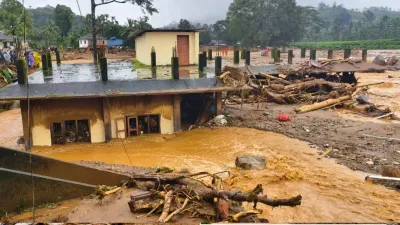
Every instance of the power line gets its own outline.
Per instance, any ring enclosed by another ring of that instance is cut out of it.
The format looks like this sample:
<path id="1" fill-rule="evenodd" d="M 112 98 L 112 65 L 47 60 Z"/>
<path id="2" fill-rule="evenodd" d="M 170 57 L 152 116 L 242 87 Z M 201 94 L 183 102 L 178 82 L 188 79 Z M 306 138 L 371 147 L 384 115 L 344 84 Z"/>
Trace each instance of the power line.
<path id="1" fill-rule="evenodd" d="M 82 15 L 82 14 L 79 2 L 80 1 L 76 0 L 81 17 Z"/>

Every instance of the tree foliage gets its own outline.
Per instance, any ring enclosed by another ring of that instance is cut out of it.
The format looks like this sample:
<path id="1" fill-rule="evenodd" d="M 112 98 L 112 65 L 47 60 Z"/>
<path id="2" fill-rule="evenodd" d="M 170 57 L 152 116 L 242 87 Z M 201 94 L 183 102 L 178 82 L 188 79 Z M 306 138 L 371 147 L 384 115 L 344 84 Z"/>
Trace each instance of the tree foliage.
<path id="1" fill-rule="evenodd" d="M 30 33 L 33 27 L 33 23 L 32 16 L 29 12 L 24 13 L 24 9 L 23 5 L 19 2 L 15 0 L 2 0 L 0 6 L 0 28 L 10 35 L 14 36 L 23 37 L 24 33 L 24 21 L 26 25 L 25 27 L 26 33 Z"/>
<path id="2" fill-rule="evenodd" d="M 55 23 L 58 27 L 60 31 L 62 37 L 66 36 L 70 30 L 71 29 L 74 17 L 74 14 L 70 8 L 64 5 L 60 5 L 58 4 L 55 9 L 54 12 L 54 19 Z"/>
<path id="3" fill-rule="evenodd" d="M 194 29 L 194 27 L 189 21 L 185 19 L 181 19 L 178 25 L 178 29 L 183 30 L 187 30 Z"/>
<path id="4" fill-rule="evenodd" d="M 239 40 L 246 46 L 252 46 L 257 45 L 264 46 L 268 45 L 275 46 L 286 45 L 294 41 L 299 40 L 303 37 L 306 27 L 310 23 L 309 19 L 311 13 L 315 13 L 314 9 L 307 7 L 302 7 L 297 5 L 295 0 L 234 0 L 230 7 L 227 15 L 227 19 L 229 26 L 230 35 Z"/>

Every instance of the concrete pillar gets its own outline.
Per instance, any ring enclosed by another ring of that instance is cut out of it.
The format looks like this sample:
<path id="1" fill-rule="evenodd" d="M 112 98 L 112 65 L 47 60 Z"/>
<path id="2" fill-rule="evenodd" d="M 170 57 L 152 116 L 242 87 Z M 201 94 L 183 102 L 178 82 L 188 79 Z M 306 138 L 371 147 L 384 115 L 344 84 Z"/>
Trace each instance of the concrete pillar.
<path id="1" fill-rule="evenodd" d="M 204 62 L 203 60 L 204 64 L 204 67 L 207 67 L 208 62 L 207 61 L 207 51 L 203 51 Z"/>
<path id="2" fill-rule="evenodd" d="M 48 69 L 52 69 L 52 57 L 50 52 L 48 52 L 47 55 L 47 65 Z"/>
<path id="3" fill-rule="evenodd" d="M 107 99 L 108 98 L 103 98 L 103 116 L 105 131 L 105 139 L 108 144 L 110 142 L 112 138 L 111 121 L 111 115 L 110 110 L 109 103 Z"/>
<path id="4" fill-rule="evenodd" d="M 151 67 L 156 67 L 157 66 L 156 63 L 156 53 L 154 48 L 153 46 L 151 53 Z"/>
<path id="5" fill-rule="evenodd" d="M 199 58 L 198 69 L 201 73 L 202 71 L 203 73 L 204 69 L 203 54 L 199 54 Z"/>
<path id="6" fill-rule="evenodd" d="M 61 64 L 61 60 L 60 53 L 57 49 L 56 53 L 56 57 L 57 65 L 60 65 Z"/>
<path id="7" fill-rule="evenodd" d="M 368 58 L 367 49 L 363 49 L 362 52 L 362 60 L 365 62 L 367 62 L 367 56 Z"/>
<path id="8" fill-rule="evenodd" d="M 241 59 L 245 59 L 246 57 L 246 50 L 243 48 L 241 52 Z"/>
<path id="9" fill-rule="evenodd" d="M 274 62 L 277 63 L 281 62 L 280 61 L 280 52 L 281 54 L 280 50 L 276 49 L 275 52 Z"/>
<path id="10" fill-rule="evenodd" d="M 333 51 L 334 50 L 330 49 L 328 51 L 328 59 L 333 59 Z"/>
<path id="11" fill-rule="evenodd" d="M 344 58 L 346 59 L 350 58 L 351 54 L 351 49 L 347 48 L 349 49 L 345 49 L 344 52 Z"/>
<path id="12" fill-rule="evenodd" d="M 212 49 L 209 49 L 208 54 L 208 60 L 213 60 Z"/>
<path id="13" fill-rule="evenodd" d="M 251 60 L 250 62 L 251 58 L 251 53 L 248 49 L 246 52 L 246 65 L 250 65 L 250 64 Z"/>
<path id="14" fill-rule="evenodd" d="M 107 59 L 104 57 L 99 59 L 100 67 L 101 77 L 102 81 L 108 81 L 108 76 Z"/>
<path id="15" fill-rule="evenodd" d="M 301 48 L 301 58 L 305 58 L 306 56 L 306 48 Z"/>
<path id="16" fill-rule="evenodd" d="M 311 51 L 310 49 L 310 60 L 316 60 L 316 49 L 312 49 Z"/>
<path id="17" fill-rule="evenodd" d="M 172 66 L 171 70 L 173 79 L 179 79 L 180 75 L 179 74 L 179 58 L 177 57 L 172 57 L 171 62 L 172 60 L 171 68 Z"/>
<path id="18" fill-rule="evenodd" d="M 289 50 L 288 53 L 288 64 L 293 64 L 293 59 L 294 55 L 293 54 L 293 50 Z"/>
<path id="19" fill-rule="evenodd" d="M 217 117 L 219 115 L 221 115 L 223 114 L 222 101 L 222 92 L 216 92 L 215 95 L 215 105 Z"/>
<path id="20" fill-rule="evenodd" d="M 19 84 L 23 85 L 27 83 L 26 63 L 24 59 L 18 59 L 17 61 L 16 59 L 17 74 L 18 84 Z"/>
<path id="21" fill-rule="evenodd" d="M 173 108 L 174 130 L 175 132 L 179 132 L 182 131 L 181 124 L 181 96 L 179 95 L 173 95 Z"/>
<path id="22" fill-rule="evenodd" d="M 222 70 L 222 57 L 220 56 L 216 56 L 215 59 L 215 76 L 219 76 L 221 74 Z"/>
<path id="23" fill-rule="evenodd" d="M 46 54 L 43 54 L 41 58 L 42 60 L 42 70 L 45 71 L 48 69 L 47 57 Z"/>
<path id="24" fill-rule="evenodd" d="M 239 53 L 240 55 L 239 50 L 235 49 L 237 50 L 234 50 L 234 64 L 239 64 L 240 59 L 239 58 Z"/>
<path id="25" fill-rule="evenodd" d="M 28 150 L 31 148 L 31 140 L 30 129 L 29 123 L 32 124 L 32 112 L 29 113 L 29 115 L 30 119 L 28 123 L 28 101 L 26 100 L 20 100 L 21 114 L 22 118 L 23 132 L 25 144 L 25 149 Z M 32 104 L 32 102 L 29 103 Z"/>

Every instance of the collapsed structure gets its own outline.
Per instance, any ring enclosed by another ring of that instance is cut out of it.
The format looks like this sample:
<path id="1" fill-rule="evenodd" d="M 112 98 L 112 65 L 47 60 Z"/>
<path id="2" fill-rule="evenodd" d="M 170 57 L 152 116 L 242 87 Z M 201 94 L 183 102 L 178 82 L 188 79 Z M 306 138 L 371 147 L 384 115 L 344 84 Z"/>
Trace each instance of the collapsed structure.
<path id="1" fill-rule="evenodd" d="M 0 91 L 0 100 L 19 100 L 21 104 L 21 110 L 25 143 L 35 146 L 48 146 L 76 142 L 89 142 L 94 143 L 107 142 L 114 138 L 123 138 L 152 133 L 170 134 L 188 128 L 195 123 L 201 115 L 210 110 L 216 115 L 221 113 L 222 97 L 222 92 L 232 90 L 232 87 L 225 87 L 215 78 L 169 79 L 139 79 L 136 72 L 131 72 L 131 63 L 109 63 L 108 70 L 108 81 L 101 81 L 95 65 L 54 65 L 53 72 L 38 72 L 29 76 L 28 84 L 14 84 Z"/>

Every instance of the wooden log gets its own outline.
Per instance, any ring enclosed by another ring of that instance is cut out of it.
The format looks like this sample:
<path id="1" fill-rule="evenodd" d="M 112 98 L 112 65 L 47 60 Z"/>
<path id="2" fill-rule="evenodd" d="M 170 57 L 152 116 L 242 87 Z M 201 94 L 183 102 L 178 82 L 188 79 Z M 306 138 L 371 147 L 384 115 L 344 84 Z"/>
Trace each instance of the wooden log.
<path id="1" fill-rule="evenodd" d="M 168 215 L 164 221 L 161 222 L 166 223 L 170 221 L 173 217 L 174 216 L 179 213 L 185 208 L 189 201 L 189 198 L 186 198 L 183 204 L 180 208 L 177 209 L 169 215 Z"/>
<path id="2" fill-rule="evenodd" d="M 281 78 L 272 76 L 268 74 L 264 73 L 260 73 L 259 75 L 268 79 L 275 80 L 276 80 L 285 85 L 290 85 L 293 84 L 289 81 L 287 81 Z"/>
<path id="3" fill-rule="evenodd" d="M 332 87 L 332 89 L 347 87 L 346 85 L 341 83 L 337 83 L 326 81 L 322 79 L 316 79 L 318 80 L 314 80 L 298 83 L 285 86 L 285 90 L 291 90 L 300 89 L 300 90 L 308 88 L 314 86 L 326 85 Z"/>
<path id="4" fill-rule="evenodd" d="M 165 196 L 165 201 L 163 211 L 157 222 L 159 222 L 163 223 L 167 217 L 170 211 L 173 195 L 173 191 L 168 191 L 168 192 Z"/>
<path id="5" fill-rule="evenodd" d="M 239 222 L 239 219 L 243 217 L 251 215 L 256 215 L 261 214 L 264 212 L 261 210 L 253 209 L 255 210 L 244 211 L 246 212 L 240 212 L 232 216 L 232 220 L 235 222 Z"/>
<path id="6" fill-rule="evenodd" d="M 328 106 L 336 104 L 341 102 L 346 101 L 351 99 L 351 96 L 344 96 L 337 99 L 329 99 L 325 101 L 317 103 L 311 105 L 307 105 L 300 107 L 294 110 L 298 113 L 304 113 L 317 110 Z"/>

